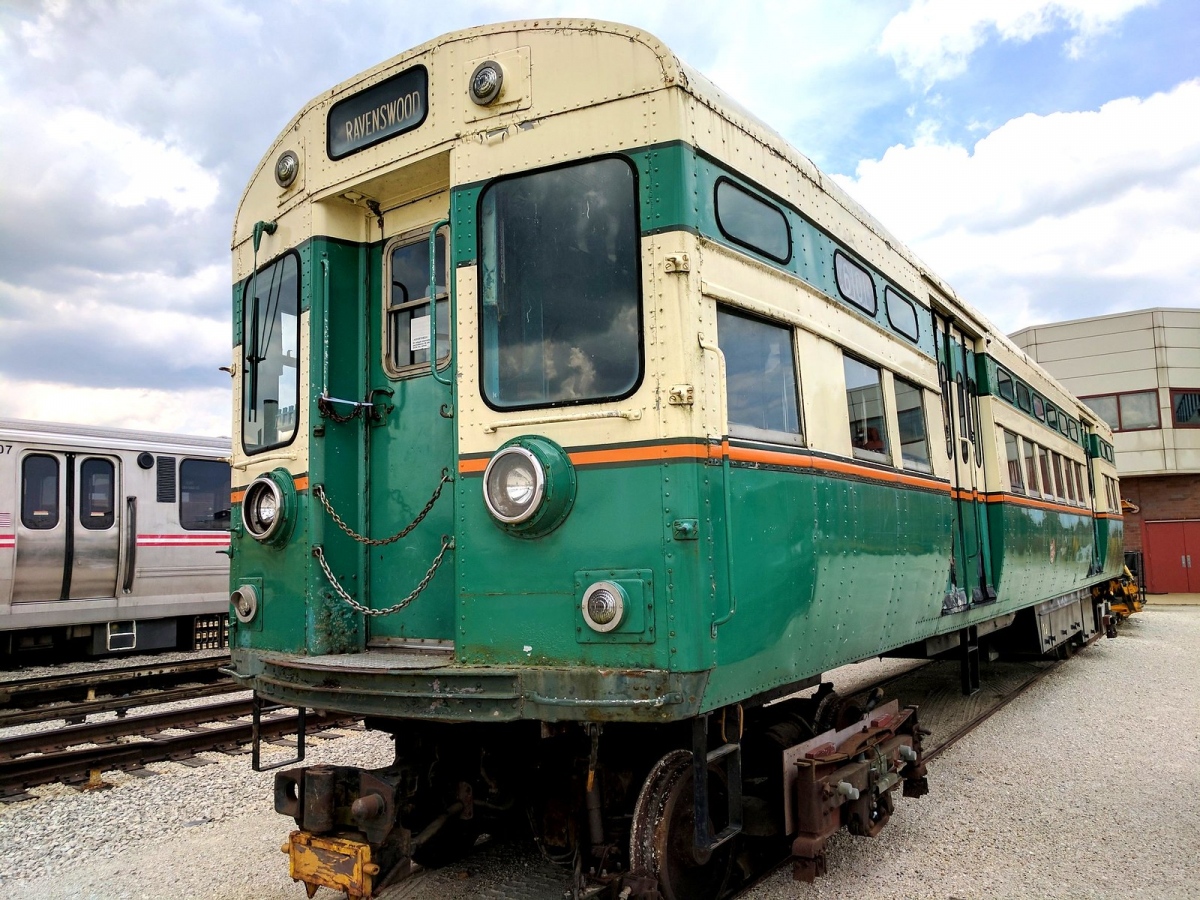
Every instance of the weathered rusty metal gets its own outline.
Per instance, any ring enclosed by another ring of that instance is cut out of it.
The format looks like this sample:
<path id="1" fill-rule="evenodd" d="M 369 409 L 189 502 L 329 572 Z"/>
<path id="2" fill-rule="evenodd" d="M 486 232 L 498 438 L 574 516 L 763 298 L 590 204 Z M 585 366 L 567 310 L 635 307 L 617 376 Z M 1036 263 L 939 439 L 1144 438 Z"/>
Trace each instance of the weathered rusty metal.
<path id="1" fill-rule="evenodd" d="M 374 880 L 380 873 L 380 866 L 372 861 L 372 850 L 370 845 L 358 840 L 336 836 L 320 836 L 294 830 L 289 837 L 289 874 L 295 881 L 304 882 L 309 898 L 313 897 L 319 887 L 327 887 L 343 893 L 350 900 L 365 900 L 371 896 L 374 889 Z"/>

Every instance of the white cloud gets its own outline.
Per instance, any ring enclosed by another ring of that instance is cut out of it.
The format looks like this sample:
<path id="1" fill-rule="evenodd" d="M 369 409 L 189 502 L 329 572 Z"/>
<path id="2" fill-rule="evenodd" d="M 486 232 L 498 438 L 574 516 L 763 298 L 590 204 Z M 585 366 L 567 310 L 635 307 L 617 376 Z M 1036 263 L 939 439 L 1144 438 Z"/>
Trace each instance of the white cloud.
<path id="1" fill-rule="evenodd" d="M 966 70 L 968 59 L 986 40 L 993 29 L 1003 41 L 1024 42 L 1063 26 L 1072 33 L 1063 48 L 1070 58 L 1080 58 L 1090 40 L 1108 29 L 1134 9 L 1150 4 L 1156 0 L 968 0 L 915 0 L 908 9 L 896 15 L 883 29 L 878 51 L 892 58 L 903 76 L 928 88 L 936 82 L 953 78 Z"/>
<path id="2" fill-rule="evenodd" d="M 851 194 L 975 304 L 1010 330 L 1036 319 L 1089 315 L 1124 291 L 1124 308 L 1159 305 L 1200 305 L 1200 292 L 1193 283 L 1200 257 L 1200 81 L 1188 81 L 1165 93 L 1113 101 L 1094 111 L 1022 116 L 999 127 L 969 150 L 961 145 L 934 141 L 889 148 L 881 159 L 860 162 L 854 178 L 836 176 Z M 1067 296 L 1056 292 L 1069 283 L 1078 293 Z M 1021 304 L 1034 303 L 1036 314 Z"/>

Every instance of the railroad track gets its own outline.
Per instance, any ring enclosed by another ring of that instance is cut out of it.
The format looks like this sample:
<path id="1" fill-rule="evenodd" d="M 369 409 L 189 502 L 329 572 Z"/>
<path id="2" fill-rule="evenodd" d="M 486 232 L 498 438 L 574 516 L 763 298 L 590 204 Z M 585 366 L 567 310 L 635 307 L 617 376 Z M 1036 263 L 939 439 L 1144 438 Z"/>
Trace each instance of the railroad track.
<path id="1" fill-rule="evenodd" d="M 120 716 L 137 707 L 211 696 L 239 690 L 238 685 L 222 671 L 230 662 L 228 655 L 169 663 L 161 663 L 0 682 L 0 729 L 26 724 L 63 719 L 69 722 L 81 722 L 90 714 L 114 711 Z"/>

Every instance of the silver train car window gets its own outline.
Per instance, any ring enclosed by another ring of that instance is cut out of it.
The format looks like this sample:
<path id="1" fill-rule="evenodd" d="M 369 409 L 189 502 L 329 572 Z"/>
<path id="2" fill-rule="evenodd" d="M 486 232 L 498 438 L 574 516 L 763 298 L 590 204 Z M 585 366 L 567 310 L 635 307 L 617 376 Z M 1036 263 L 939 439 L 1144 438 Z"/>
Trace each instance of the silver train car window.
<path id="1" fill-rule="evenodd" d="M 719 308 L 717 313 L 718 343 L 725 358 L 728 417 L 731 432 L 774 432 L 800 436 L 801 430 L 792 330 Z"/>
<path id="2" fill-rule="evenodd" d="M 791 236 L 789 224 L 783 212 L 778 207 L 751 193 L 728 179 L 723 178 L 717 181 L 715 192 L 716 221 L 722 234 L 735 243 L 757 252 L 785 265 L 791 259 Z"/>
<path id="3" fill-rule="evenodd" d="M 59 519 L 59 464 L 56 457 L 42 454 L 32 454 L 24 458 L 22 465 L 21 496 L 21 522 L 24 527 L 31 530 L 50 530 L 57 526 Z"/>
<path id="4" fill-rule="evenodd" d="M 81 526 L 88 530 L 106 530 L 112 527 L 115 521 L 115 469 L 113 463 L 109 460 L 97 458 L 87 458 L 80 465 L 80 480 L 79 517 Z"/>
<path id="5" fill-rule="evenodd" d="M 637 190 L 634 168 L 624 159 L 606 158 L 498 180 L 484 189 L 479 201 L 482 394 L 486 403 L 494 409 L 521 409 L 617 399 L 633 394 L 642 379 L 641 311 Z"/>
<path id="6" fill-rule="evenodd" d="M 295 436 L 298 423 L 299 395 L 299 258 L 293 251 L 265 267 L 245 283 L 243 297 L 243 317 L 242 441 L 245 453 L 255 453 L 290 443 Z"/>
<path id="7" fill-rule="evenodd" d="M 180 465 L 180 499 L 179 516 L 180 526 L 186 530 L 230 530 L 230 520 L 231 472 L 228 464 L 216 460 L 184 459 Z"/>

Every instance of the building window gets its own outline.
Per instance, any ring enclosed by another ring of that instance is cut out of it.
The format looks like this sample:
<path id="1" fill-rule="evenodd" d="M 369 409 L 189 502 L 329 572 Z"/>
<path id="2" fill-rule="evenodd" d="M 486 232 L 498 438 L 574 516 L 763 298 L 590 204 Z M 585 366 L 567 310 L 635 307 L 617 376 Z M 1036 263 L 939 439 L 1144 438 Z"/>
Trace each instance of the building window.
<path id="1" fill-rule="evenodd" d="M 870 273 L 864 268 L 851 260 L 839 251 L 835 253 L 835 276 L 837 287 L 843 298 L 873 317 L 877 311 L 877 302 L 874 283 Z"/>
<path id="2" fill-rule="evenodd" d="M 851 443 L 856 457 L 885 462 L 890 462 L 887 437 L 880 369 L 844 355 L 844 368 Z"/>
<path id="3" fill-rule="evenodd" d="M 922 389 L 898 377 L 893 377 L 896 400 L 897 418 L 900 436 L 902 460 L 905 467 L 927 472 L 931 471 Z"/>
<path id="4" fill-rule="evenodd" d="M 718 307 L 718 343 L 725 358 L 728 416 L 731 432 L 739 426 L 754 432 L 781 432 L 797 436 L 801 433 L 797 384 L 791 328 L 775 325 Z"/>
<path id="5" fill-rule="evenodd" d="M 1171 397 L 1173 424 L 1177 427 L 1200 427 L 1200 390 L 1171 390 Z"/>
<path id="6" fill-rule="evenodd" d="M 1019 437 L 1005 430 L 1004 435 L 1008 472 L 1011 488 L 1015 492 L 1024 493 L 1024 480 L 1022 476 L 1019 442 Z"/>
<path id="7" fill-rule="evenodd" d="M 1080 398 L 1084 403 L 1101 417 L 1115 431 L 1128 431 L 1156 429 L 1161 427 L 1159 412 L 1158 391 L 1151 390 Z"/>
<path id="8" fill-rule="evenodd" d="M 782 210 L 727 179 L 722 178 L 716 183 L 715 200 L 717 224 L 723 234 L 733 242 L 746 247 L 781 263 L 787 263 L 791 256 L 791 240 L 789 224 Z"/>

